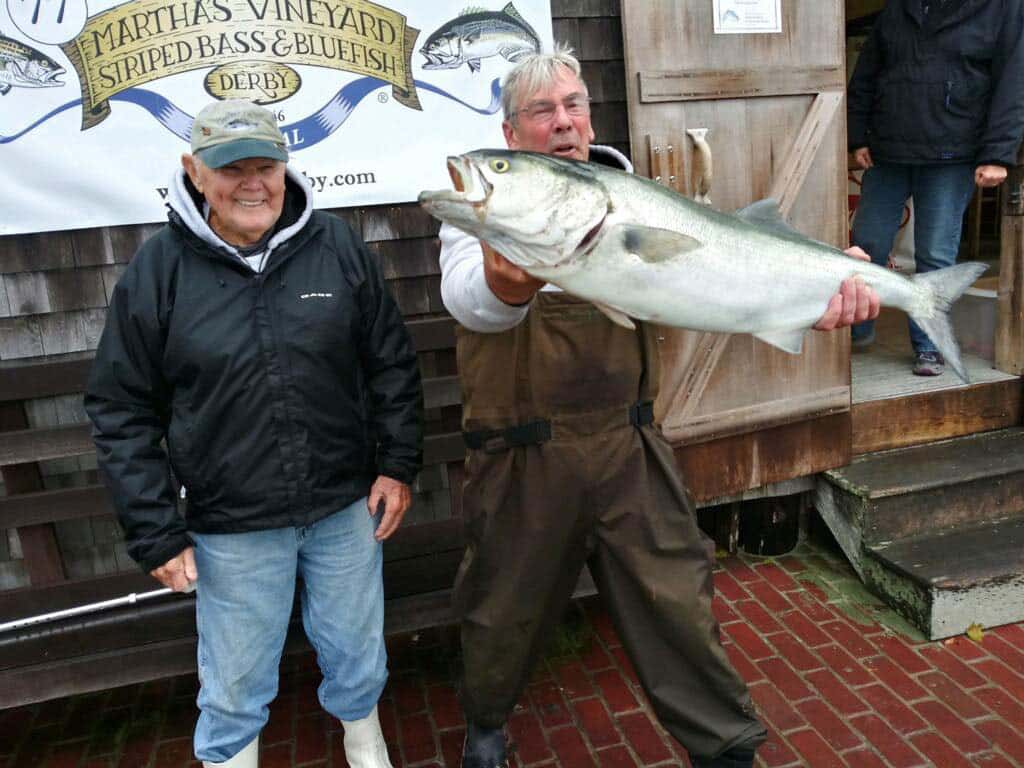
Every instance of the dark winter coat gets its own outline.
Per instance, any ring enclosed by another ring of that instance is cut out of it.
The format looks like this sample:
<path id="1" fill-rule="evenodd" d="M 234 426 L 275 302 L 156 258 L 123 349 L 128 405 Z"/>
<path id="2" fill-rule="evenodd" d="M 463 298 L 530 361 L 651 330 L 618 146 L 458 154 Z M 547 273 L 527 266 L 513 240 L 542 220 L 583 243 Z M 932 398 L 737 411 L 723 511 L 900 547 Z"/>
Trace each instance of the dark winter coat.
<path id="1" fill-rule="evenodd" d="M 931 163 L 959 163 L 1013 165 L 1024 130 L 1024 0 L 949 0 L 945 9 L 933 0 L 929 14 L 924 14 L 921 0 L 890 0 L 873 25 L 848 87 L 848 145 L 851 151 L 869 146 L 874 161 L 920 164 Z"/>
<path id="2" fill-rule="evenodd" d="M 327 213 L 313 211 L 295 176 L 289 179 L 282 221 L 287 235 L 276 239 L 264 270 L 256 274 L 234 253 L 203 238 L 173 209 L 168 224 L 143 245 L 116 286 L 87 389 L 86 407 L 93 424 L 100 466 L 111 489 L 131 556 L 147 571 L 160 566 L 191 544 L 186 532 L 236 532 L 310 524 L 365 496 L 378 474 L 411 483 L 420 467 L 422 397 L 416 355 L 398 310 L 386 288 L 374 256 L 344 221 Z M 187 518 L 179 515 L 168 466 L 187 489 Z"/>

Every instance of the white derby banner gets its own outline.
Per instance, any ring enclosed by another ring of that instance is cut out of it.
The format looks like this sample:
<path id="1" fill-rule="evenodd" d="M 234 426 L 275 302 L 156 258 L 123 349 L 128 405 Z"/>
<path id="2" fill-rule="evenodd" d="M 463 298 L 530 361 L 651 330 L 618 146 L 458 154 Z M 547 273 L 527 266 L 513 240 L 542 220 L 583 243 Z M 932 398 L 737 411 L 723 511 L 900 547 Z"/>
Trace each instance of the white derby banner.
<path id="1" fill-rule="evenodd" d="M 0 235 L 163 221 L 168 183 L 188 148 L 192 116 L 214 99 L 244 98 L 272 109 L 289 144 L 292 166 L 310 179 L 317 208 L 414 201 L 422 189 L 450 187 L 445 158 L 478 147 L 502 147 L 500 80 L 516 61 L 536 50 L 552 50 L 550 0 L 498 0 L 467 10 L 465 0 L 368 2 L 364 0 L 135 0 L 124 3 L 84 0 L 0 0 Z"/>

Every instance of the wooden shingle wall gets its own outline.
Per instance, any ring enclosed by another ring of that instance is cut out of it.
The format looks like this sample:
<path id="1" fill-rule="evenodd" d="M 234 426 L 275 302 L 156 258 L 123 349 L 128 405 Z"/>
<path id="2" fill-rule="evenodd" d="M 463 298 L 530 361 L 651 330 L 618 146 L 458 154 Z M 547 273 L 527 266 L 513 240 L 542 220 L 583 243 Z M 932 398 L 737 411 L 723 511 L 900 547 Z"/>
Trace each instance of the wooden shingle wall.
<path id="1" fill-rule="evenodd" d="M 135 250 L 161 226 L 153 224 L 0 237 L 0 378 L 32 375 L 25 365 L 94 350 L 100 337 L 111 290 Z M 407 321 L 442 320 L 447 317 L 440 299 L 437 223 L 414 204 L 343 209 L 333 211 L 351 223 L 378 256 L 391 289 Z M 619 0 L 552 0 L 555 39 L 570 44 L 579 58 L 593 99 L 593 121 L 598 143 L 609 144 L 628 154 L 629 145 Z M 427 453 L 435 457 L 418 479 L 415 505 L 402 528 L 453 520 L 452 487 L 457 481 L 459 447 L 451 438 L 459 429 L 460 405 L 450 324 L 439 323 L 424 327 L 420 356 L 428 403 L 426 433 L 439 439 Z M 126 555 L 118 527 L 109 514 L 50 522 L 66 579 L 80 579 L 136 569 Z M 0 418 L 0 430 L 73 426 L 86 421 L 79 393 L 66 393 L 2 403 L 8 418 Z M 35 462 L 40 477 L 35 490 L 92 487 L 98 483 L 94 455 L 86 452 Z M 0 503 L 0 591 L 30 584 L 21 541 L 4 517 L 5 507 Z M 418 579 L 415 572 L 392 577 L 392 583 L 408 584 L 412 592 L 420 581 L 430 587 L 432 579 Z M 453 558 L 446 555 L 440 570 L 451 570 Z M 422 542 L 412 549 L 421 553 L 431 546 Z M 12 475 L 7 467 L 3 475 L 10 485 Z"/>

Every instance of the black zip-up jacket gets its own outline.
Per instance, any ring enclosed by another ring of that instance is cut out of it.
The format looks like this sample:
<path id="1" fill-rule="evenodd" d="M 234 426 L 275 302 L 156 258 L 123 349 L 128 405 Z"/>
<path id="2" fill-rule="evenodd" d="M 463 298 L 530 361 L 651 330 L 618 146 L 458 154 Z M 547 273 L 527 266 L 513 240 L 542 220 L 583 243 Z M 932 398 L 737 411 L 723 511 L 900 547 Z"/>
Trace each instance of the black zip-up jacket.
<path id="1" fill-rule="evenodd" d="M 873 160 L 913 164 L 954 163 L 1013 165 L 1024 128 L 1024 0 L 948 0 L 944 9 L 934 0 L 926 17 L 920 0 L 890 0 L 876 20 L 858 60 L 848 89 L 848 144 L 850 151 L 869 146 Z"/>
<path id="2" fill-rule="evenodd" d="M 409 336 L 372 254 L 343 220 L 311 209 L 306 189 L 289 169 L 285 207 L 263 272 L 253 272 L 230 247 L 216 245 L 199 212 L 202 200 L 181 173 L 176 179 L 188 192 L 178 196 L 184 217 L 172 207 L 169 223 L 142 246 L 115 287 L 85 398 L 102 471 L 112 493 L 131 556 L 147 571 L 160 566 L 191 544 L 187 532 L 237 532 L 310 524 L 366 495 L 378 474 L 411 484 L 420 467 L 422 398 L 417 359 Z M 187 519 L 179 515 L 168 466 L 187 489 Z"/>

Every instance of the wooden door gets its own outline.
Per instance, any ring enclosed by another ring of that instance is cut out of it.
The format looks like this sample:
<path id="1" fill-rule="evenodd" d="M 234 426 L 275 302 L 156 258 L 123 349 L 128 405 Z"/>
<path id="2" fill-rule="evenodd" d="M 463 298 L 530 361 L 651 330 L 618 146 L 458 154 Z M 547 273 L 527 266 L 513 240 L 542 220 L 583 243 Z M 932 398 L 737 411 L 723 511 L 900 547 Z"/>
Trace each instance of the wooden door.
<path id="1" fill-rule="evenodd" d="M 714 168 L 709 192 L 713 207 L 730 211 L 767 196 L 777 199 L 791 224 L 810 237 L 842 247 L 847 243 L 845 123 L 845 40 L 843 0 L 782 0 L 781 33 L 714 34 L 712 0 L 623 0 L 622 17 L 632 153 L 637 171 L 693 197 L 700 191 L 701 159 L 694 129 L 705 129 Z M 657 412 L 695 497 L 707 500 L 845 465 L 851 457 L 849 334 L 808 333 L 802 354 L 791 356 L 746 335 L 723 335 L 667 329 L 661 334 L 663 369 Z"/>

